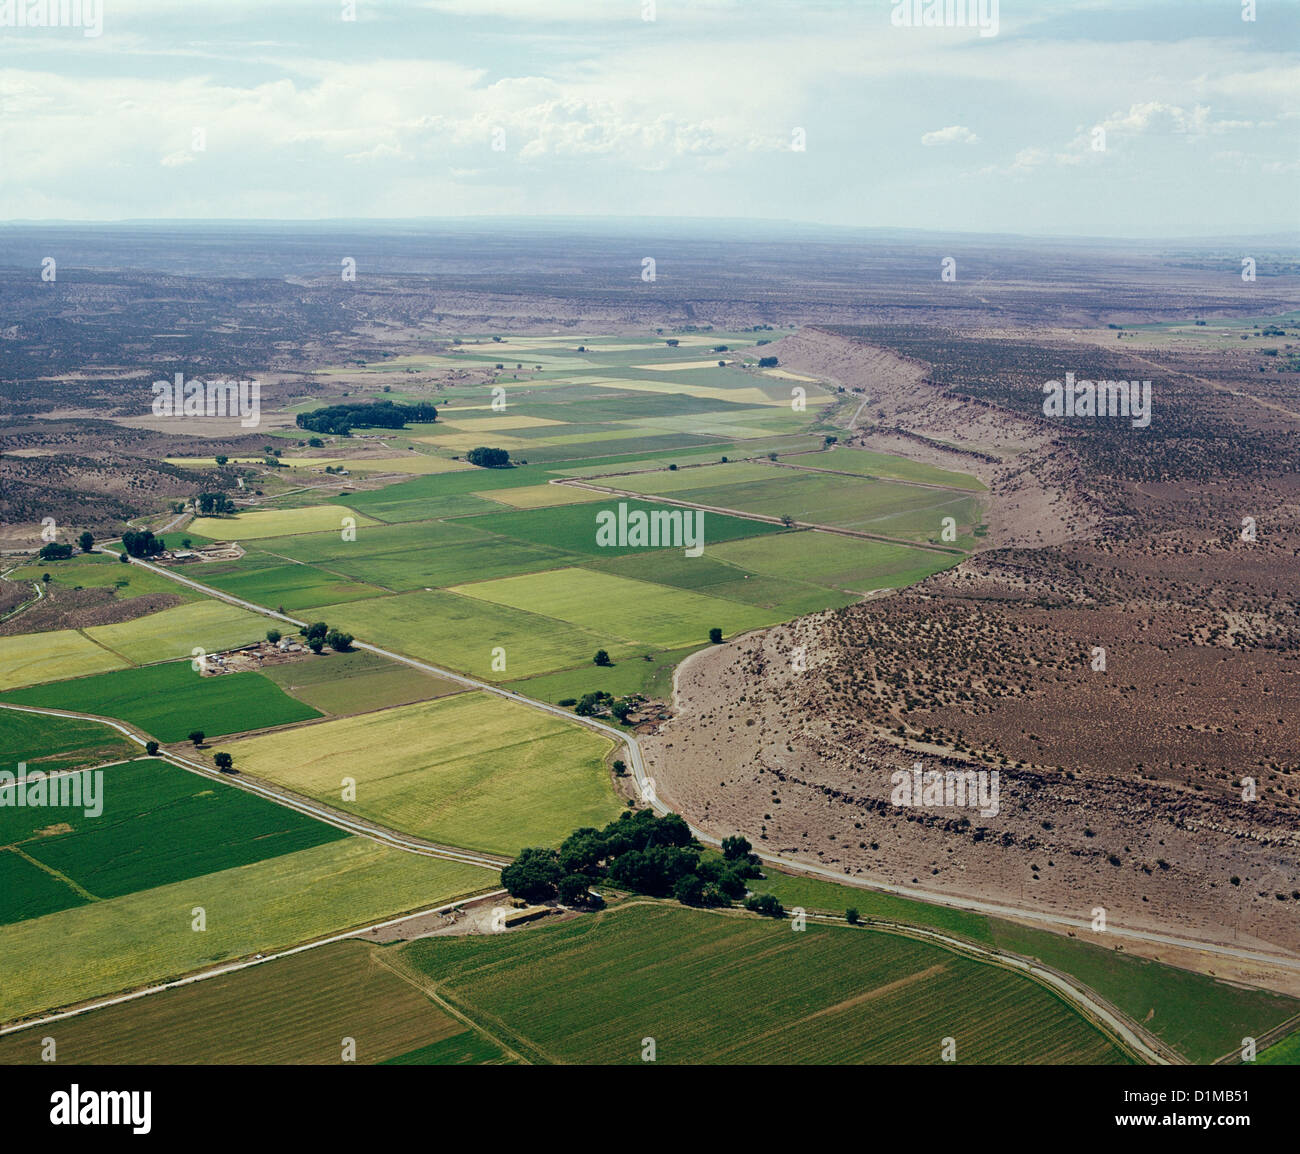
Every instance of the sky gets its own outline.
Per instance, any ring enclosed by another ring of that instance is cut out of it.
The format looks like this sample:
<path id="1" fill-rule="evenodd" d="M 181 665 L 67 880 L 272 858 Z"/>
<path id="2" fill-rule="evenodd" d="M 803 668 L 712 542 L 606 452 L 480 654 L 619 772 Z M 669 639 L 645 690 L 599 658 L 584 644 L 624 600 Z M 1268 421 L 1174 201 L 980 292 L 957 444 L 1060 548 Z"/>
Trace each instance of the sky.
<path id="1" fill-rule="evenodd" d="M 925 9 L 945 17 L 943 0 L 384 0 L 69 0 L 64 26 L 31 26 L 60 0 L 0 0 L 0 220 L 233 219 L 378 219 L 493 215 L 753 218 L 869 228 L 1143 238 L 1273 234 L 1296 229 L 1300 194 L 1300 2 L 1291 0 L 946 0 L 966 26 L 926 25 Z"/>

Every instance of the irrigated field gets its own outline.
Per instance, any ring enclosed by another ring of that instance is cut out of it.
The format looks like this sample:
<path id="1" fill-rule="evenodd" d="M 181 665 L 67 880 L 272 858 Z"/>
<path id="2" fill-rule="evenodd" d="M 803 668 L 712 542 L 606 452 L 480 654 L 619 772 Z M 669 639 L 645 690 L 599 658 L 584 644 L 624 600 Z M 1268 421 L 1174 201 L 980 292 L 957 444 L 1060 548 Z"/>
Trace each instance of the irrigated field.
<path id="1" fill-rule="evenodd" d="M 463 692 L 465 687 L 459 683 L 439 678 L 364 650 L 355 650 L 344 654 L 330 654 L 322 660 L 303 660 L 267 667 L 265 675 L 292 695 L 315 709 L 330 714 L 352 714 Z"/>
<path id="2" fill-rule="evenodd" d="M 321 532 L 331 530 L 339 534 L 345 527 L 345 519 L 352 518 L 356 527 L 373 524 L 372 519 L 343 505 L 318 505 L 287 509 L 273 509 L 241 513 L 227 517 L 199 517 L 189 526 L 193 534 L 216 540 L 241 541 L 301 533 Z"/>
<path id="3" fill-rule="evenodd" d="M 974 541 L 970 531 L 980 523 L 980 508 L 976 498 L 959 493 L 871 479 L 774 468 L 766 478 L 754 479 L 732 471 L 757 469 L 761 466 L 739 465 L 708 466 L 688 471 L 700 475 L 697 486 L 673 491 L 672 497 L 689 503 L 777 517 L 789 516 L 798 522 L 831 526 L 918 541 L 939 541 L 944 517 L 954 517 L 957 527 L 956 545 L 969 548 Z M 661 483 L 656 475 L 619 478 L 616 487 L 635 492 L 649 492 Z M 742 476 L 738 481 L 725 480 L 732 475 Z"/>
<path id="4" fill-rule="evenodd" d="M 100 814 L 80 808 L 14 806 L 11 789 L 0 788 L 0 846 L 18 851 L 87 899 L 108 899 L 287 854 L 349 836 L 343 831 L 224 783 L 208 780 L 160 760 L 142 759 L 107 767 L 103 772 Z"/>
<path id="5" fill-rule="evenodd" d="M 455 896 L 495 885 L 495 871 L 414 855 L 353 836 L 294 853 L 0 927 L 0 955 L 5 958 L 6 980 L 0 987 L 0 1021 L 10 1021 L 42 1011 L 176 976 L 229 959 L 273 950 L 445 901 Z M 198 908 L 206 915 L 206 929 L 194 929 Z"/>
<path id="6" fill-rule="evenodd" d="M 196 647 L 212 653 L 254 641 L 264 636 L 266 626 L 264 619 L 254 613 L 215 600 L 204 600 L 168 609 L 126 622 L 87 628 L 84 633 L 94 642 L 136 664 L 161 661 L 190 656 Z M 65 673 L 65 677 L 77 674 Z"/>
<path id="7" fill-rule="evenodd" d="M 781 619 L 777 613 L 681 589 L 580 569 L 561 569 L 539 574 L 476 583 L 454 588 L 451 592 L 520 609 L 588 628 L 608 638 L 663 648 L 681 647 L 708 639 L 710 628 L 721 628 L 725 637 L 775 623 Z"/>
<path id="8" fill-rule="evenodd" d="M 416 941 L 402 949 L 401 962 L 435 983 L 437 991 L 530 1058 L 542 1061 L 641 1064 L 644 1039 L 654 1039 L 657 1062 L 671 1064 L 874 1063 L 939 1064 L 945 1037 L 954 1039 L 958 1063 L 1105 1064 L 1127 1061 L 1125 1054 L 1062 999 L 1020 975 L 912 939 L 865 930 L 809 924 L 803 933 L 792 933 L 790 923 L 690 910 L 677 906 L 636 903 L 582 919 L 518 934 Z"/>
<path id="9" fill-rule="evenodd" d="M 165 743 L 185 740 L 196 728 L 211 737 L 306 720 L 320 715 L 317 710 L 287 695 L 272 681 L 255 671 L 202 677 L 186 660 L 124 670 L 8 692 L 0 700 L 16 703 L 99 715 L 126 721 Z"/>
<path id="10" fill-rule="evenodd" d="M 597 650 L 604 647 L 615 660 L 633 653 L 632 647 L 616 643 L 599 633 L 526 612 L 447 592 L 416 592 L 318 609 L 320 617 L 376 645 L 486 680 L 500 682 L 591 662 Z"/>
<path id="11" fill-rule="evenodd" d="M 611 741 L 578 725 L 488 693 L 478 691 L 225 744 L 240 769 L 399 830 L 445 844 L 511 855 L 525 846 L 557 843 L 578 825 L 602 825 L 617 816 L 621 806 L 609 782 L 604 762 Z M 355 800 L 342 798 L 344 779 L 355 781 Z"/>
<path id="12" fill-rule="evenodd" d="M 11 709 L 0 709 L 0 770 L 16 772 L 18 763 L 25 763 L 29 771 L 52 772 L 76 766 L 98 764 L 135 755 L 141 751 L 139 746 L 108 726 L 78 719 L 53 717 Z"/>
<path id="13" fill-rule="evenodd" d="M 77 1065 L 220 1064 L 334 1064 L 342 1061 L 343 1038 L 353 1038 L 357 1064 L 409 1061 L 427 1051 L 449 1065 L 464 1057 L 476 1063 L 504 1060 L 501 1052 L 483 1037 L 443 1011 L 381 963 L 383 955 L 375 946 L 347 940 L 70 1019 L 55 1026 L 18 1032 L 0 1039 L 0 1065 L 40 1062 L 43 1038 L 52 1032 L 57 1041 L 59 1060 Z"/>
<path id="14" fill-rule="evenodd" d="M 0 637 L 0 690 L 100 672 L 125 667 L 129 662 L 74 630 L 58 630 L 40 633 Z"/>
<path id="15" fill-rule="evenodd" d="M 923 925 L 1042 962 L 1073 976 L 1195 1063 L 1210 1062 L 1238 1047 L 1243 1036 L 1261 1036 L 1300 1011 L 1300 1001 L 1262 990 L 1252 990 L 1050 932 L 1032 929 L 973 913 L 913 901 L 882 893 L 769 870 L 767 878 L 750 884 L 757 891 L 774 893 L 789 909 L 799 904 L 807 909 L 842 914 L 851 906 L 864 918 Z"/>

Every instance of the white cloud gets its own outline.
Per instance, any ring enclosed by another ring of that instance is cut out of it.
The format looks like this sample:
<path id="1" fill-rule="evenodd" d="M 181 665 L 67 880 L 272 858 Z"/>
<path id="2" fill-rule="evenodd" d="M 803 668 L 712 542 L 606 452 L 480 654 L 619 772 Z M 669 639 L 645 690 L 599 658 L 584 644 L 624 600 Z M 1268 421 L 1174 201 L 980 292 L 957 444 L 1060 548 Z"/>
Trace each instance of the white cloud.
<path id="1" fill-rule="evenodd" d="M 974 144 L 979 143 L 979 137 L 966 126 L 953 125 L 923 134 L 921 138 L 922 145 L 928 147 L 940 146 L 952 144 Z"/>

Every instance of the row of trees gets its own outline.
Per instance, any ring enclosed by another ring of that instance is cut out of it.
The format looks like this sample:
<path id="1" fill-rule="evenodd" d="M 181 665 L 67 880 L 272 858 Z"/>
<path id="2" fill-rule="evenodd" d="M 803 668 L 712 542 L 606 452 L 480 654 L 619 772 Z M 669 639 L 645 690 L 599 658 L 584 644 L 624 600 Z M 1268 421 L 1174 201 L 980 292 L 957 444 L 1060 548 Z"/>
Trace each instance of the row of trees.
<path id="1" fill-rule="evenodd" d="M 672 896 L 684 904 L 696 906 L 728 906 L 747 895 L 746 879 L 760 876 L 759 861 L 747 839 L 739 837 L 724 838 L 721 858 L 705 854 L 684 820 L 674 813 L 659 817 L 649 810 L 626 812 L 602 830 L 586 827 L 575 830 L 557 850 L 543 847 L 526 848 L 501 874 L 502 884 L 514 897 L 540 902 L 555 897 L 569 906 L 596 904 L 588 888 L 603 880 L 617 888 L 658 897 Z M 749 906 L 774 916 L 785 915 L 775 898 Z"/>
<path id="2" fill-rule="evenodd" d="M 389 401 L 334 405 L 296 415 L 296 423 L 299 428 L 332 435 L 348 436 L 353 428 L 373 427 L 399 429 L 404 427 L 407 422 L 426 423 L 435 422 L 437 414 L 435 406 L 425 403 L 410 405 L 399 404 Z"/>

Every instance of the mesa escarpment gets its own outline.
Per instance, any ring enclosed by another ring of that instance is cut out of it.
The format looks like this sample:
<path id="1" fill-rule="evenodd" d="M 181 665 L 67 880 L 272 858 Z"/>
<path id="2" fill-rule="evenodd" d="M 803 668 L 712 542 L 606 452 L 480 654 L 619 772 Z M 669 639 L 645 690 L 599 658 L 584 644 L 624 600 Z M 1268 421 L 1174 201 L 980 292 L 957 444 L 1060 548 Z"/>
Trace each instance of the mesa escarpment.
<path id="1" fill-rule="evenodd" d="M 1084 918 L 1103 906 L 1111 923 L 1248 947 L 1300 948 L 1300 625 L 1293 580 L 1298 551 L 1295 464 L 1250 396 L 1228 405 L 1217 390 L 1199 407 L 1200 436 L 1189 441 L 1185 415 L 1153 442 L 1103 429 L 1096 443 L 1072 429 L 1016 457 L 1025 486 L 1052 490 L 1071 507 L 1082 488 L 1098 518 L 1089 528 L 1047 547 L 994 547 L 910 589 L 749 636 L 692 658 L 679 670 L 675 715 L 645 744 L 660 795 L 689 819 L 716 834 L 744 833 L 763 849 L 831 867 L 847 875 Z M 919 763 L 924 770 L 998 772 L 997 814 L 951 805 L 894 805 L 895 775 Z M 1276 473 L 1229 452 L 1219 477 L 1203 476 L 1206 447 L 1241 435 L 1274 453 Z M 990 465 L 993 511 L 1007 500 Z M 1164 460 L 1163 477 L 1144 477 L 1151 458 Z M 1193 378 L 1185 377 L 1181 395 L 1196 404 Z M 874 391 L 886 395 L 889 382 L 877 372 Z"/>

